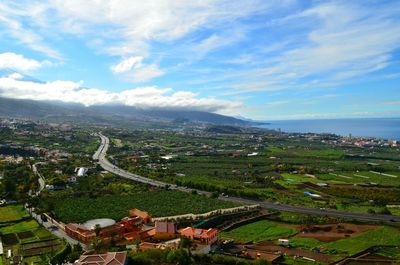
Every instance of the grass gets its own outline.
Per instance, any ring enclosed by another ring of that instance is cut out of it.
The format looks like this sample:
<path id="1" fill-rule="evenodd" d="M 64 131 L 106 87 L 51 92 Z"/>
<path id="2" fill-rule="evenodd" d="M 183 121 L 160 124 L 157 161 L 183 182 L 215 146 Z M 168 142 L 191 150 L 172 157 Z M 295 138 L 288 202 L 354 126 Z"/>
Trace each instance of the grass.
<path id="1" fill-rule="evenodd" d="M 40 244 L 41 241 L 49 239 L 55 239 L 57 238 L 44 228 L 39 225 L 39 223 L 32 219 L 24 220 L 20 220 L 23 218 L 29 216 L 27 211 L 20 205 L 11 205 L 13 206 L 1 207 L 1 214 L 2 220 L 7 220 L 7 224 L 2 223 L 4 224 L 0 229 L 0 234 L 11 234 L 16 236 L 16 240 L 11 247 L 14 253 L 20 250 L 23 244 L 27 243 Z M 38 255 L 30 257 L 25 257 L 23 261 L 24 264 L 45 264 L 44 259 L 48 260 L 51 254 L 50 252 L 43 255 Z M 8 264 L 5 259 L 4 255 L 0 257 L 0 265 Z M 21 235 L 20 233 L 30 231 L 34 234 L 28 236 L 26 235 Z M 21 238 L 17 235 L 20 234 Z M 57 244 L 57 250 L 59 247 Z"/>
<path id="2" fill-rule="evenodd" d="M 0 232 L 4 234 L 13 233 L 17 233 L 27 231 L 31 231 L 36 229 L 40 226 L 39 225 L 35 220 L 31 220 L 27 221 L 23 221 L 15 224 L 0 228 Z"/>
<path id="3" fill-rule="evenodd" d="M 392 215 L 399 216 L 400 216 L 400 207 L 393 207 L 388 209 L 390 210 L 390 211 Z"/>
<path id="4" fill-rule="evenodd" d="M 281 264 L 292 265 L 311 265 L 309 264 L 317 265 L 322 263 L 316 262 L 311 262 L 303 259 L 299 257 L 300 258 L 295 258 L 291 256 L 284 256 Z"/>
<path id="5" fill-rule="evenodd" d="M 312 238 L 308 238 L 294 237 L 290 239 L 291 244 L 295 247 L 305 248 L 310 250 L 316 247 L 321 246 L 325 248 L 324 252 L 331 253 L 335 250 L 338 254 L 338 257 L 350 256 L 371 247 L 379 245 L 394 246 L 400 247 L 400 230 L 396 228 L 388 227 L 384 227 L 377 230 L 371 230 L 354 237 L 339 240 L 328 243 L 325 243 Z"/>
<path id="6" fill-rule="evenodd" d="M 316 239 L 312 238 L 293 237 L 293 238 L 290 239 L 290 244 L 297 248 L 305 248 L 310 249 L 321 246 L 324 243 Z"/>
<path id="7" fill-rule="evenodd" d="M 396 259 L 400 259 L 400 248 L 398 247 L 385 247 L 387 248 L 383 248 L 378 251 L 377 254 L 387 257 L 393 258 Z"/>
<path id="8" fill-rule="evenodd" d="M 348 255 L 352 255 L 370 247 L 378 245 L 389 245 L 400 246 L 400 230 L 395 228 L 389 227 L 385 227 L 381 229 L 368 231 L 358 236 L 347 239 L 338 240 L 324 245 L 327 249 L 334 249 L 340 252 L 347 253 Z"/>
<path id="9" fill-rule="evenodd" d="M 22 205 L 12 205 L 8 206 L 0 207 L 0 223 L 11 222 L 17 221 L 20 220 L 25 217 L 28 217 L 29 215 L 25 210 Z"/>
<path id="10" fill-rule="evenodd" d="M 136 208 L 147 211 L 154 217 L 171 216 L 175 215 L 191 213 L 195 214 L 202 213 L 217 209 L 234 207 L 239 205 L 234 203 L 222 201 L 198 195 L 194 195 L 177 191 L 159 191 L 155 192 L 141 192 L 130 195 L 115 195 L 103 196 L 95 198 L 81 197 L 60 198 L 55 200 L 55 212 L 60 219 L 67 223 L 72 222 L 81 223 L 91 219 L 100 218 L 110 218 L 118 220 L 128 215 L 128 209 Z"/>
<path id="11" fill-rule="evenodd" d="M 277 239 L 281 237 L 287 237 L 297 233 L 297 230 L 293 228 L 279 224 L 275 222 L 264 220 L 242 226 L 227 232 L 222 232 L 219 237 L 223 238 L 232 239 L 239 242 L 247 242 L 251 241 L 256 242 L 267 240 L 273 240 Z"/>
<path id="12" fill-rule="evenodd" d="M 44 228 L 40 227 L 40 228 L 34 231 L 35 236 L 42 240 L 45 239 L 51 238 L 52 236 L 52 235 L 49 231 Z"/>

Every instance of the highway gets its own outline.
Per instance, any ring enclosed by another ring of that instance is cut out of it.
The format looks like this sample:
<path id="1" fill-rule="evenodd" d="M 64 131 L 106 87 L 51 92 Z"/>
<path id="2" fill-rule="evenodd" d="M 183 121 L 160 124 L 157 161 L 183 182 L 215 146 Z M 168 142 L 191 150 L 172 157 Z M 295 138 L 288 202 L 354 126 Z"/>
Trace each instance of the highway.
<path id="1" fill-rule="evenodd" d="M 331 209 L 326 209 L 310 208 L 302 206 L 295 206 L 283 204 L 273 203 L 245 198 L 220 196 L 218 199 L 227 201 L 236 202 L 244 204 L 257 204 L 266 209 L 273 210 L 277 210 L 314 215 L 318 215 L 351 219 L 359 221 L 386 222 L 384 223 L 400 224 L 400 217 L 389 215 L 373 214 L 339 211 Z M 105 157 L 110 143 L 109 138 L 99 133 L 98 135 L 101 139 L 101 143 L 98 149 L 93 156 L 93 160 L 98 160 L 99 165 L 105 170 L 125 178 L 154 186 L 161 187 L 169 186 L 169 188 L 186 192 L 190 192 L 195 189 L 178 186 L 163 182 L 151 179 L 135 174 L 129 172 L 119 168 L 108 161 Z M 198 194 L 210 195 L 211 193 L 206 191 L 196 190 Z"/>

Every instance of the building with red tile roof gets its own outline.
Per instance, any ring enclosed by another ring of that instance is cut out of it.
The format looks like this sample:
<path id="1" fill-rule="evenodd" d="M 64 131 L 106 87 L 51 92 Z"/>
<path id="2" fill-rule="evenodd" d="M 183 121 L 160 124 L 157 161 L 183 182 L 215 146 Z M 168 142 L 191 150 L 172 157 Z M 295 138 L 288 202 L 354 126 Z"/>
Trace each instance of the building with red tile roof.
<path id="1" fill-rule="evenodd" d="M 175 223 L 168 222 L 164 222 L 156 221 L 155 224 L 155 233 L 153 237 L 154 239 L 159 240 L 166 240 L 171 239 L 176 237 L 177 230 L 176 229 Z"/>
<path id="2" fill-rule="evenodd" d="M 91 241 L 96 237 L 96 233 L 94 231 L 87 228 L 78 224 L 72 223 L 65 225 L 65 230 L 66 234 L 83 242 L 87 243 Z"/>
<path id="3" fill-rule="evenodd" d="M 151 217 L 148 213 L 148 212 L 143 211 L 136 209 L 131 209 L 130 211 L 129 209 L 129 214 L 131 217 L 135 217 L 135 216 L 139 217 L 142 221 L 142 222 L 146 224 L 151 222 Z"/>
<path id="4" fill-rule="evenodd" d="M 74 263 L 71 264 L 76 265 L 125 265 L 127 262 L 127 252 L 110 252 L 105 254 L 104 254 L 82 255 L 79 259 L 79 260 Z"/>
<path id="5" fill-rule="evenodd" d="M 178 231 L 178 232 L 181 236 L 186 237 L 191 239 L 196 243 L 200 244 L 211 245 L 217 241 L 218 231 L 218 230 L 214 228 L 206 229 L 194 228 L 190 227 L 186 227 Z"/>
<path id="6" fill-rule="evenodd" d="M 142 224 L 142 220 L 140 217 L 136 216 L 134 217 L 126 217 L 124 218 L 119 222 L 116 224 L 119 226 L 120 234 L 130 233 L 131 232 L 141 230 Z"/>

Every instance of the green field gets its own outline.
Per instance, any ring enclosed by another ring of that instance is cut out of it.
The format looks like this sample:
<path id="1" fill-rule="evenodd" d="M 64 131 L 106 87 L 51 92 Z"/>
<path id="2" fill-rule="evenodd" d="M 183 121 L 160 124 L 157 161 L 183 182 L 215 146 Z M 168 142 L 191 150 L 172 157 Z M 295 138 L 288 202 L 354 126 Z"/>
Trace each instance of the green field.
<path id="1" fill-rule="evenodd" d="M 238 242 L 247 242 L 251 241 L 256 242 L 267 240 L 273 240 L 277 239 L 281 237 L 287 237 L 296 234 L 297 230 L 293 228 L 274 222 L 265 220 L 260 221 L 242 226 L 227 232 L 222 232 L 219 236 L 226 239 L 232 239 Z"/>
<path id="2" fill-rule="evenodd" d="M 373 230 L 365 232 L 358 236 L 347 239 L 338 240 L 334 242 L 328 243 L 324 245 L 328 250 L 334 249 L 341 253 L 343 253 L 346 255 L 352 255 L 370 247 L 378 245 L 388 245 L 400 246 L 400 230 L 395 228 L 387 227 L 377 230 Z"/>
<path id="3" fill-rule="evenodd" d="M 43 227 L 35 220 L 27 218 L 29 215 L 27 211 L 20 205 L 13 205 L 0 208 L 2 213 L 8 214 L 2 220 L 7 220 L 7 223 L 3 223 L 0 229 L 0 235 L 2 235 L 4 251 L 5 252 L 9 249 L 11 249 L 13 253 L 20 253 L 23 248 L 24 254 L 23 264 L 32 264 L 33 260 L 40 262 L 34 264 L 42 264 L 43 259 L 47 260 L 53 251 L 58 251 L 63 245 L 62 241 L 58 239 Z M 9 264 L 9 262 L 4 255 L 0 257 L 0 264 Z M 23 220 L 20 218 L 26 218 Z"/>
<path id="4" fill-rule="evenodd" d="M 311 139 L 295 136 L 284 136 L 268 135 L 268 133 L 242 130 L 242 133 L 233 132 L 229 134 L 203 132 L 193 133 L 179 133 L 168 131 L 135 131 L 131 133 L 121 132 L 111 129 L 105 133 L 112 139 L 122 140 L 112 144 L 108 153 L 123 169 L 151 178 L 182 186 L 219 193 L 223 193 L 233 196 L 252 198 L 274 202 L 320 208 L 330 208 L 348 211 L 386 213 L 385 205 L 400 203 L 400 178 L 398 148 L 385 148 L 377 147 L 373 149 L 337 144 L 333 144 L 332 139 L 340 143 L 341 137 L 330 136 L 328 141 L 322 137 Z M 146 158 L 133 161 L 127 158 L 139 152 L 146 154 Z M 320 199 L 311 198 L 304 194 L 305 190 L 322 195 Z M 174 154 L 175 158 L 165 161 L 159 158 L 167 154 Z M 318 183 L 327 183 L 329 187 L 312 189 Z M 255 151 L 257 155 L 247 156 Z M 360 189 L 344 186 L 354 186 Z"/>
<path id="5" fill-rule="evenodd" d="M 316 247 L 322 246 L 325 248 L 324 252 L 329 253 L 335 252 L 340 257 L 349 256 L 355 254 L 368 248 L 374 246 L 383 245 L 400 247 L 400 230 L 397 228 L 388 227 L 384 227 L 377 230 L 371 230 L 354 237 L 339 240 L 328 243 L 321 242 L 317 240 L 312 238 L 308 238 L 294 237 L 290 239 L 291 244 L 295 247 L 299 247 L 311 250 Z"/>
<path id="6" fill-rule="evenodd" d="M 28 221 L 24 221 L 20 222 L 4 227 L 0 228 L 0 232 L 4 234 L 13 233 L 17 233 L 22 232 L 35 230 L 35 229 L 39 228 L 39 224 L 34 220 L 30 220 Z"/>
<path id="7" fill-rule="evenodd" d="M 141 192 L 130 195 L 111 195 L 94 198 L 84 197 L 80 197 L 60 198 L 55 200 L 55 212 L 60 219 L 67 223 L 72 222 L 81 223 L 91 219 L 100 218 L 110 218 L 118 220 L 128 215 L 128 209 L 137 208 L 148 212 L 154 217 L 171 216 L 175 215 L 191 213 L 195 214 L 199 213 L 203 213 L 217 209 L 234 207 L 239 205 L 234 203 L 222 201 L 198 195 L 194 195 L 177 191 L 167 191 L 166 190 L 153 192 Z"/>
<path id="8" fill-rule="evenodd" d="M 0 223 L 11 222 L 21 220 L 21 219 L 29 216 L 29 215 L 25 210 L 22 205 L 9 205 L 11 206 L 6 206 L 0 207 Z"/>

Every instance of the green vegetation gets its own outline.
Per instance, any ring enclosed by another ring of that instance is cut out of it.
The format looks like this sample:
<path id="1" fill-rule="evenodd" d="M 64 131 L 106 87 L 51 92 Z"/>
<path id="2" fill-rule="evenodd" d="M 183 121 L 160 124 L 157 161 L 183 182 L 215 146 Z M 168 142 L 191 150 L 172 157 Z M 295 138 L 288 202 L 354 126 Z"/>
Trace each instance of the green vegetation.
<path id="1" fill-rule="evenodd" d="M 153 250 L 147 250 L 142 252 L 136 253 L 130 253 L 128 257 L 128 264 L 152 265 L 165 264 L 182 264 L 189 265 L 193 264 L 202 265 L 218 264 L 223 265 L 265 265 L 269 263 L 264 260 L 249 260 L 238 258 L 215 254 L 211 255 L 201 254 L 192 254 L 185 249 L 181 248 L 175 250 L 166 249 L 166 250 L 155 249 Z"/>
<path id="2" fill-rule="evenodd" d="M 17 233 L 27 231 L 31 231 L 39 227 L 39 224 L 34 220 L 30 220 L 28 221 L 24 221 L 20 222 L 10 225 L 0 228 L 0 232 L 4 234 L 13 233 Z"/>
<path id="3" fill-rule="evenodd" d="M 267 240 L 274 240 L 281 237 L 287 237 L 297 233 L 297 230 L 286 225 L 279 224 L 275 222 L 264 220 L 245 225 L 227 232 L 222 232 L 219 236 L 226 239 L 232 239 L 238 242 L 247 242 L 251 241 L 256 242 Z"/>
<path id="4" fill-rule="evenodd" d="M 328 251 L 333 249 L 345 255 L 352 255 L 370 247 L 380 245 L 389 245 L 400 246 L 400 230 L 395 228 L 387 227 L 377 230 L 372 230 L 365 232 L 358 236 L 347 239 L 338 240 L 330 243 L 324 244 Z"/>
<path id="5" fill-rule="evenodd" d="M 4 164 L 0 163 L 0 170 L 3 174 L 3 177 L 0 182 L 0 198 L 5 197 L 11 199 L 16 199 L 23 200 L 27 198 L 29 189 L 35 190 L 37 187 L 37 182 L 35 177 L 33 173 L 27 164 L 18 164 L 8 163 Z"/>
<path id="6" fill-rule="evenodd" d="M 236 204 L 198 195 L 194 195 L 177 191 L 156 191 L 152 192 L 141 192 L 129 195 L 117 195 L 101 196 L 96 198 L 84 197 L 57 198 L 54 207 L 54 211 L 59 218 L 65 222 L 75 222 L 79 223 L 96 218 L 110 218 L 118 220 L 126 216 L 129 209 L 136 208 L 148 211 L 153 217 L 168 216 L 190 213 L 202 213 L 217 209 L 233 207 L 237 206 Z"/>
<path id="7" fill-rule="evenodd" d="M 384 247 L 379 250 L 378 250 L 377 254 L 387 257 L 391 258 L 398 259 L 400 260 L 400 247 Z"/>
<path id="8" fill-rule="evenodd" d="M 315 136 L 311 137 L 279 135 L 262 131 L 241 129 L 241 132 L 233 130 L 219 133 L 206 129 L 202 131 L 173 132 L 165 130 L 129 131 L 121 131 L 110 129 L 104 132 L 112 139 L 119 139 L 118 143 L 114 140 L 108 153 L 110 159 L 126 170 L 151 178 L 175 184 L 234 196 L 249 197 L 288 204 L 337 209 L 349 211 L 370 212 L 387 212 L 384 205 L 398 203 L 400 199 L 400 160 L 396 154 L 400 148 L 375 147 L 372 149 L 340 144 L 341 138 L 333 135 Z M 305 190 L 322 195 L 319 200 L 304 194 Z M 320 187 L 315 184 L 326 183 L 328 187 Z M 166 155 L 173 155 L 172 159 L 162 159 Z"/>
<path id="9" fill-rule="evenodd" d="M 10 206 L 1 207 L 1 213 L 7 213 L 6 217 L 0 222 L 0 237 L 1 237 L 5 254 L 8 249 L 12 250 L 13 255 L 20 255 L 24 257 L 23 262 L 25 264 L 32 264 L 32 262 L 36 262 L 39 264 L 47 264 L 50 257 L 65 245 L 64 243 L 38 224 L 35 220 L 29 218 L 27 212 L 23 209 L 22 205 L 12 205 Z M 9 261 L 7 260 L 5 255 L 0 256 L 0 264 L 9 264 Z"/>
<path id="10" fill-rule="evenodd" d="M 400 230 L 397 228 L 388 227 L 384 227 L 380 229 L 367 231 L 357 236 L 352 237 L 338 240 L 329 243 L 321 242 L 315 239 L 311 238 L 292 237 L 290 240 L 292 246 L 297 247 L 303 248 L 311 250 L 317 247 L 323 246 L 324 250 L 324 253 L 335 253 L 338 257 L 343 257 L 352 255 L 364 250 L 370 247 L 382 245 L 391 246 L 396 246 L 400 247 Z"/>
<path id="11" fill-rule="evenodd" d="M 0 207 L 0 223 L 12 222 L 20 220 L 29 216 L 29 215 L 23 207 L 22 205 L 9 205 L 11 206 L 4 207 Z"/>

